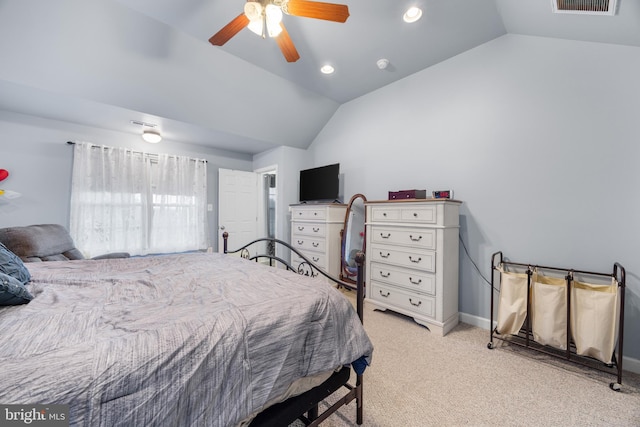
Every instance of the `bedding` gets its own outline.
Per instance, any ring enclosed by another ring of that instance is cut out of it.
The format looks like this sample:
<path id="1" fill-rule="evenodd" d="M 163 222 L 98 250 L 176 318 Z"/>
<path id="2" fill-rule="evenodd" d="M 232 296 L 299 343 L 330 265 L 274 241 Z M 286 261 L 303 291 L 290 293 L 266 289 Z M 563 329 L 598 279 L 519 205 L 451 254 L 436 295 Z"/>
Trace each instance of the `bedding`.
<path id="1" fill-rule="evenodd" d="M 25 285 L 34 298 L 27 304 L 0 308 L 0 361 L 6 373 L 0 380 L 0 402 L 7 404 L 70 404 L 70 425 L 101 426 L 132 425 L 138 426 L 187 425 L 230 426 L 238 425 L 284 394 L 293 382 L 339 368 L 363 357 L 370 363 L 373 347 L 349 301 L 336 289 L 322 281 L 223 254 L 194 253 L 136 258 L 62 261 L 27 264 L 32 281 Z"/>

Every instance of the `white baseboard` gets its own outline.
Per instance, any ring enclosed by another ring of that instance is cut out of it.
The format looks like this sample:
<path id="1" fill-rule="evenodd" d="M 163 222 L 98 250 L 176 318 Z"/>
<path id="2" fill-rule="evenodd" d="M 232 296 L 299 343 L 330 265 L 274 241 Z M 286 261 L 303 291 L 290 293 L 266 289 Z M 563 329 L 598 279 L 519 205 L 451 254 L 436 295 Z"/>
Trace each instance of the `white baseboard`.
<path id="1" fill-rule="evenodd" d="M 460 313 L 460 322 L 466 323 L 483 329 L 490 330 L 490 319 L 483 318 L 465 313 Z M 640 360 L 631 357 L 623 356 L 622 363 L 623 370 L 640 374 Z"/>
<path id="2" fill-rule="evenodd" d="M 483 318 L 465 313 L 459 313 L 460 322 L 466 323 L 483 329 L 490 330 L 490 319 Z"/>
<path id="3" fill-rule="evenodd" d="M 626 357 L 628 356 L 623 356 L 623 361 L 622 368 L 623 366 L 623 371 L 628 371 L 640 374 L 640 360 L 634 358 Z"/>

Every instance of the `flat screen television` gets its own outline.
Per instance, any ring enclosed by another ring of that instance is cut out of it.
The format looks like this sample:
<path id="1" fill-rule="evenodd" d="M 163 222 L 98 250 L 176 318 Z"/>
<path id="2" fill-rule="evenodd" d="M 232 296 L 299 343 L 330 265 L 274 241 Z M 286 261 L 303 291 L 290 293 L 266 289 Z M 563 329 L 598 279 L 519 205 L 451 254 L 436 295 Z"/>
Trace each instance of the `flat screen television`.
<path id="1" fill-rule="evenodd" d="M 324 202 L 329 201 L 331 202 L 339 200 L 339 176 L 340 170 L 339 163 L 299 171 L 300 175 L 299 202 Z"/>

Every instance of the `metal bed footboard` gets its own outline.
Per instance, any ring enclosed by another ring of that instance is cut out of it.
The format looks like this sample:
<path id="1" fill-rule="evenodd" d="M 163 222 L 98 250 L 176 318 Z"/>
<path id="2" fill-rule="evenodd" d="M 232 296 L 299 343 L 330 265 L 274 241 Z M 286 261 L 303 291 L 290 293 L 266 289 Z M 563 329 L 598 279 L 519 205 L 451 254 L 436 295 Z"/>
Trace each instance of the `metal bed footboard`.
<path id="1" fill-rule="evenodd" d="M 285 241 L 273 238 L 259 238 L 235 250 L 229 250 L 228 245 L 229 232 L 223 232 L 223 249 L 225 254 L 238 254 L 243 258 L 257 262 L 265 262 L 276 268 L 279 264 L 288 270 L 307 276 L 315 277 L 321 275 L 337 285 L 337 287 L 356 291 L 356 309 L 359 319 L 363 324 L 364 302 L 364 265 L 365 255 L 362 251 L 356 255 L 357 275 L 356 284 L 345 282 L 328 274 L 317 266 L 302 253 Z M 330 407 L 318 415 L 318 403 L 336 391 L 335 387 L 327 388 L 327 392 L 312 403 L 306 405 L 304 411 L 300 412 L 300 396 L 291 398 L 279 406 L 277 419 L 281 420 L 291 415 L 291 423 L 297 419 L 309 426 L 314 427 L 318 425 L 341 407 L 348 404 L 352 401 L 356 400 L 356 421 L 359 426 L 363 423 L 363 374 L 356 374 L 356 381 L 355 385 L 350 384 L 347 379 L 340 385 L 349 391 Z M 262 243 L 266 243 L 266 247 L 284 247 L 305 261 L 294 267 L 288 262 L 277 255 L 278 250 L 268 251 L 271 253 L 258 253 Z M 271 425 L 268 420 L 262 419 L 258 425 L 263 426 Z M 256 249 L 255 254 L 251 253 L 252 247 Z M 331 378 L 324 383 L 318 387 L 330 382 Z M 308 393 L 304 393 L 302 399 Z M 286 404 L 291 401 L 291 405 Z"/>

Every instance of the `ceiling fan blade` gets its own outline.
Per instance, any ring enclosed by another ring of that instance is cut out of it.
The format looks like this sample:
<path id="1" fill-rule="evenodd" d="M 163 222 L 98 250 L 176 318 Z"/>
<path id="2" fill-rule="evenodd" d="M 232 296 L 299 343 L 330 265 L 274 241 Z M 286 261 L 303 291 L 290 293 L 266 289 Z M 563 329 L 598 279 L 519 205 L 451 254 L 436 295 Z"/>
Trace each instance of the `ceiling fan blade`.
<path id="1" fill-rule="evenodd" d="M 243 12 L 210 38 L 209 41 L 212 44 L 218 46 L 222 46 L 240 31 L 248 25 L 250 21 L 249 20 Z"/>
<path id="2" fill-rule="evenodd" d="M 284 24 L 280 23 L 281 29 L 282 27 L 282 32 L 276 37 L 276 41 L 285 58 L 289 62 L 296 62 L 300 57 L 290 37 L 288 32 L 284 26 Z"/>
<path id="3" fill-rule="evenodd" d="M 289 15 L 312 18 L 332 21 L 344 23 L 349 16 L 349 11 L 347 5 L 320 2 L 301 0 L 290 0 L 283 5 L 283 11 Z"/>

